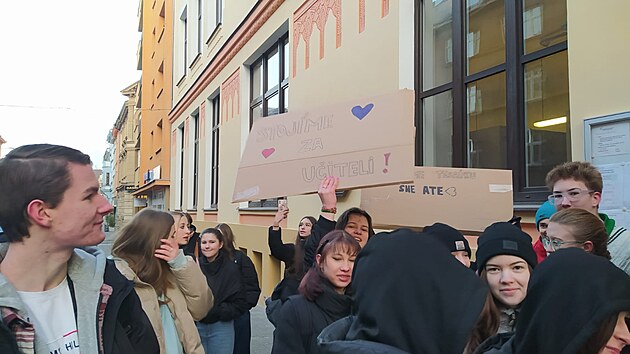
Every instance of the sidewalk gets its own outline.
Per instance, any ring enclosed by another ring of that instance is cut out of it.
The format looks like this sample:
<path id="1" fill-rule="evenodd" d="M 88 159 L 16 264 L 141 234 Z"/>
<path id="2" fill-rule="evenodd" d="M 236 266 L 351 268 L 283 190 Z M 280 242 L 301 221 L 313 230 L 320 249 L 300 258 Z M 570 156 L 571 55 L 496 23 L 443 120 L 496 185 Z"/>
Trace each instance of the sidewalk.
<path id="1" fill-rule="evenodd" d="M 267 354 L 271 353 L 273 338 L 273 333 L 274 327 L 268 320 L 265 313 L 265 304 L 259 305 L 251 309 L 251 324 L 252 328 L 251 349 L 251 354 Z"/>

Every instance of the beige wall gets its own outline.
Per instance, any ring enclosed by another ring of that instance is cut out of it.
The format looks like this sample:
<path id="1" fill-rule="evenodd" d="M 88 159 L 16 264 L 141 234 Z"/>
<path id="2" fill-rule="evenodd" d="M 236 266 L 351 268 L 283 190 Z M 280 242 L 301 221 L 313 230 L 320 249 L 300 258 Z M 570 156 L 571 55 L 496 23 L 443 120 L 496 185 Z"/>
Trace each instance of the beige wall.
<path id="1" fill-rule="evenodd" d="M 583 133 L 583 121 L 586 119 L 630 110 L 630 39 L 630 23 L 627 18 L 630 13 L 630 2 L 614 0 L 591 1 L 587 0 L 567 0 L 569 78 L 572 150 L 572 160 L 584 160 Z"/>
<path id="2" fill-rule="evenodd" d="M 126 113 L 119 117 L 116 122 L 115 128 L 119 130 L 115 139 L 116 153 L 116 168 L 115 181 L 116 191 L 113 196 L 117 200 L 116 223 L 117 227 L 121 227 L 132 218 L 135 213 L 131 192 L 139 186 L 139 170 L 138 166 L 139 156 L 139 149 L 137 146 L 140 136 L 139 121 L 142 113 L 136 107 L 139 89 L 139 82 L 136 82 L 120 92 L 128 98 L 124 105 L 126 106 Z M 125 108 L 120 112 L 125 112 Z"/>
<path id="3" fill-rule="evenodd" d="M 336 2 L 316 1 L 261 1 L 260 7 L 266 4 L 279 5 L 273 14 L 257 29 L 248 33 L 246 41 L 238 51 L 232 51 L 218 74 L 206 83 L 201 92 L 180 112 L 176 107 L 171 111 L 172 131 L 178 133 L 177 144 L 181 142 L 177 128 L 189 120 L 189 126 L 192 131 L 191 115 L 205 103 L 205 133 L 201 140 L 200 175 L 209 174 L 210 157 L 208 147 L 210 140 L 211 105 L 208 98 L 220 91 L 223 105 L 235 103 L 235 111 L 224 111 L 220 128 L 220 147 L 219 207 L 217 211 L 203 211 L 206 186 L 200 178 L 198 209 L 192 212 L 198 230 L 222 222 L 230 224 L 235 231 L 238 247 L 245 249 L 256 266 L 262 282 L 263 295 L 269 295 L 280 278 L 282 268 L 279 262 L 270 256 L 267 241 L 267 228 L 271 223 L 275 211 L 255 211 L 242 209 L 246 204 L 232 204 L 231 200 L 236 174 L 249 129 L 250 64 L 269 48 L 265 43 L 273 42 L 288 31 L 290 71 L 289 78 L 289 110 L 302 109 L 355 98 L 369 97 L 413 85 L 413 35 L 413 1 L 366 1 L 363 32 L 359 32 L 360 11 L 358 2 L 338 1 L 341 6 L 340 30 L 341 42 L 337 47 L 337 20 L 329 8 L 322 42 L 318 27 L 314 24 L 309 39 L 309 68 L 305 68 L 306 41 L 301 37 L 296 49 L 296 72 L 293 76 L 293 42 L 297 37 L 294 25 L 294 13 L 302 4 L 311 5 L 314 11 L 319 5 Z M 305 215 L 318 215 L 320 205 L 317 195 L 289 197 L 290 214 L 288 221 L 283 227 L 292 227 L 284 231 L 283 240 L 293 243 L 298 222 Z M 224 24 L 216 41 L 225 41 L 254 5 L 253 0 L 242 3 L 225 1 Z M 204 80 L 201 70 L 193 67 L 184 81 L 174 88 L 174 105 L 187 101 L 184 92 L 194 92 L 194 80 Z M 236 71 L 240 77 L 237 92 L 226 102 L 229 92 L 222 91 L 222 86 Z M 360 192 L 351 192 L 339 202 L 339 209 L 359 205 Z M 210 44 L 202 56 L 199 66 L 216 65 L 216 54 Z M 192 168 L 191 160 L 187 156 L 184 160 L 185 181 L 188 181 Z M 171 209 L 178 208 L 177 188 L 171 188 Z M 172 177 L 177 176 L 178 162 L 171 162 Z M 175 0 L 175 17 L 177 17 L 183 2 Z M 265 15 L 258 19 L 247 21 L 246 25 L 260 24 Z M 188 184 L 184 187 L 185 205 L 191 188 Z M 323 43 L 324 55 L 320 57 L 320 42 Z M 384 14 L 384 2 L 389 4 Z M 178 39 L 175 27 L 175 47 Z M 179 160 L 178 152 L 171 155 Z"/>

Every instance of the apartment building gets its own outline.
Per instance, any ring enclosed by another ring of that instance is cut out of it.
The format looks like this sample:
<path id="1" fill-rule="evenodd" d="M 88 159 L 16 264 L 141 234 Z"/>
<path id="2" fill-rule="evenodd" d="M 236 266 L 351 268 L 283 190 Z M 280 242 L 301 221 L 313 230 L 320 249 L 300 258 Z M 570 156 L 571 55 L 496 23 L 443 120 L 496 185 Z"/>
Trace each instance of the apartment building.
<path id="1" fill-rule="evenodd" d="M 191 212 L 199 227 L 224 222 L 234 227 L 238 245 L 253 259 L 262 281 L 263 294 L 269 294 L 280 276 L 281 266 L 268 253 L 266 234 L 277 206 L 274 199 L 231 204 L 236 173 L 250 128 L 257 119 L 272 119 L 276 114 L 386 93 L 402 88 L 415 89 L 415 165 L 512 169 L 513 173 L 514 211 L 531 231 L 534 209 L 548 197 L 543 176 L 558 162 L 584 159 L 584 119 L 630 110 L 628 81 L 630 73 L 624 58 L 628 58 L 630 34 L 623 26 L 630 3 L 608 0 L 597 2 L 550 0 L 398 0 L 219 1 L 173 0 L 173 68 L 172 107 L 169 113 L 170 133 L 171 182 L 169 208 Z M 289 196 L 291 212 L 286 226 L 293 229 L 304 215 L 317 215 L 319 206 L 317 196 Z M 361 190 L 352 190 L 340 199 L 339 209 L 359 205 Z M 283 233 L 287 243 L 294 239 L 292 232 Z"/>

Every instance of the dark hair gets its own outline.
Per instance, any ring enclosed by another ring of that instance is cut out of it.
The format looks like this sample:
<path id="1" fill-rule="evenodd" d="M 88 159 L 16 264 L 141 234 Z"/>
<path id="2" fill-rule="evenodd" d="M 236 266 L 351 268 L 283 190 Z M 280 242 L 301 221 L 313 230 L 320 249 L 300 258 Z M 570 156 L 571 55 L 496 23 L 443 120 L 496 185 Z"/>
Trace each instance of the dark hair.
<path id="1" fill-rule="evenodd" d="M 581 347 L 577 354 L 583 354 L 598 353 L 606 344 L 610 338 L 613 334 L 618 318 L 618 313 L 610 316 L 602 321 L 597 329 L 591 336 Z"/>
<path id="2" fill-rule="evenodd" d="M 236 250 L 235 241 L 235 237 L 233 232 L 229 225 L 228 225 L 224 223 L 220 223 L 215 227 L 221 232 L 225 239 L 223 243 L 224 243 L 224 249 L 228 250 L 229 252 L 233 254 Z"/>
<path id="3" fill-rule="evenodd" d="M 66 190 L 70 187 L 71 181 L 69 167 L 70 163 L 81 165 L 91 165 L 91 161 L 89 156 L 75 149 L 63 146 L 46 144 L 34 144 L 19 147 L 8 153 L 0 162 L 0 225 L 10 242 L 16 242 L 29 235 L 28 229 L 31 224 L 27 211 L 27 207 L 32 200 L 41 200 L 51 208 L 56 208 L 61 201 Z"/>
<path id="4" fill-rule="evenodd" d="M 496 334 L 500 325 L 500 313 L 498 309 L 494 298 L 490 291 L 489 293 L 488 291 L 484 305 L 478 318 L 472 330 L 464 350 L 464 354 L 472 354 L 483 341 Z"/>
<path id="5" fill-rule="evenodd" d="M 299 236 L 299 230 L 294 243 L 294 253 L 293 262 L 291 266 L 287 268 L 287 272 L 290 274 L 296 275 L 299 280 L 305 275 L 304 266 L 304 239 Z M 314 217 L 310 216 L 305 216 L 299 220 L 309 219 L 314 227 L 317 221 Z"/>
<path id="6" fill-rule="evenodd" d="M 225 246 L 226 242 L 226 238 L 221 231 L 217 228 L 206 228 L 200 233 L 199 238 L 199 245 L 201 248 L 201 240 L 204 234 L 211 234 L 215 235 L 220 242 Z M 233 260 L 233 251 L 226 247 L 223 247 L 224 252 L 225 251 L 229 258 Z"/>
<path id="7" fill-rule="evenodd" d="M 586 210 L 578 208 L 568 208 L 560 211 L 551 216 L 549 223 L 554 223 L 566 226 L 570 228 L 570 232 L 577 242 L 583 243 L 591 240 L 593 246 L 592 254 L 611 260 L 611 256 L 607 248 L 608 239 L 609 237 L 606 231 L 605 226 L 601 219 L 597 216 Z"/>
<path id="8" fill-rule="evenodd" d="M 601 193 L 603 188 L 603 183 L 601 174 L 598 169 L 589 162 L 577 161 L 571 161 L 555 166 L 546 176 L 546 184 L 551 191 L 555 183 L 560 180 L 572 179 L 578 181 L 583 182 L 588 189 L 597 192 Z"/>
<path id="9" fill-rule="evenodd" d="M 322 262 L 329 253 L 336 250 L 340 250 L 351 255 L 355 255 L 359 252 L 361 248 L 358 242 L 346 232 L 342 230 L 333 230 L 323 237 L 315 253 L 321 255 Z M 324 290 L 324 286 L 330 283 L 322 271 L 318 263 L 314 262 L 312 267 L 308 270 L 301 282 L 298 290 L 304 297 L 310 301 L 314 301 Z"/>
<path id="10" fill-rule="evenodd" d="M 368 237 L 372 237 L 375 233 L 373 229 L 371 216 L 364 210 L 357 207 L 352 207 L 343 212 L 339 217 L 335 226 L 335 230 L 344 230 L 347 225 L 349 221 L 349 216 L 355 214 L 353 215 L 358 215 L 363 216 L 367 219 L 368 223 Z"/>
<path id="11" fill-rule="evenodd" d="M 186 218 L 189 225 L 192 225 L 193 221 L 192 217 L 189 213 L 185 212 L 182 212 L 182 213 Z"/>
<path id="12" fill-rule="evenodd" d="M 112 255 L 126 261 L 140 280 L 151 285 L 158 295 L 164 294 L 166 289 L 172 285 L 170 268 L 166 261 L 154 257 L 155 252 L 161 245 L 161 239 L 166 239 L 170 236 L 174 221 L 170 213 L 152 208 L 145 208 L 136 214 L 119 232 L 112 247 Z"/>

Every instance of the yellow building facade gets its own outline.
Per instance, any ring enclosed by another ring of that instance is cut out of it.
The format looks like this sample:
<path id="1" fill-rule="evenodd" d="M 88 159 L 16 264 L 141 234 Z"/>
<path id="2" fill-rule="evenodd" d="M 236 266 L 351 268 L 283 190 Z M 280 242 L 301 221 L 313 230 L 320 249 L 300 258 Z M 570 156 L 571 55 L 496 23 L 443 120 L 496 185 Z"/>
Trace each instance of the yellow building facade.
<path id="1" fill-rule="evenodd" d="M 169 114 L 171 150 L 171 184 L 169 209 L 191 212 L 198 229 L 224 221 L 233 227 L 239 247 L 246 251 L 257 267 L 264 295 L 269 295 L 280 277 L 282 267 L 268 252 L 267 231 L 276 210 L 274 200 L 231 204 L 237 169 L 251 125 L 258 119 L 272 119 L 275 114 L 391 92 L 403 88 L 416 90 L 416 165 L 512 169 L 514 184 L 514 213 L 524 218 L 526 229 L 532 233 L 533 214 L 549 193 L 544 184 L 545 173 L 559 162 L 583 159 L 583 121 L 588 118 L 630 110 L 628 79 L 630 69 L 624 64 L 629 52 L 630 32 L 623 28 L 630 4 L 613 0 L 592 3 L 587 1 L 529 0 L 508 1 L 490 0 L 376 0 L 364 1 L 318 0 L 296 1 L 271 0 L 230 2 L 173 0 L 173 68 L 172 107 Z M 290 213 L 283 236 L 285 242 L 292 242 L 297 224 L 304 215 L 318 215 L 318 196 L 289 196 Z M 340 199 L 339 210 L 360 205 L 360 190 L 353 190 Z"/>
<path id="2" fill-rule="evenodd" d="M 171 106 L 172 78 L 172 18 L 173 5 L 171 0 L 149 1 L 142 0 L 139 5 L 138 28 L 142 34 L 138 59 L 138 69 L 142 69 L 140 106 L 142 117 L 140 124 L 140 144 L 139 165 L 140 187 L 133 193 L 135 197 L 146 200 L 147 206 L 159 209 L 168 209 L 169 202 L 170 168 L 170 124 L 167 116 Z"/>
<path id="3" fill-rule="evenodd" d="M 116 222 L 116 227 L 120 229 L 124 225 L 129 222 L 139 208 L 143 206 L 143 200 L 136 200 L 132 194 L 138 189 L 140 183 L 139 172 L 140 126 L 141 113 L 138 107 L 137 108 L 140 89 L 140 82 L 138 81 L 125 88 L 120 92 L 128 98 L 123 105 L 114 126 L 113 131 L 115 151 L 114 164 L 115 173 L 113 199 L 115 208 Z"/>

